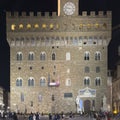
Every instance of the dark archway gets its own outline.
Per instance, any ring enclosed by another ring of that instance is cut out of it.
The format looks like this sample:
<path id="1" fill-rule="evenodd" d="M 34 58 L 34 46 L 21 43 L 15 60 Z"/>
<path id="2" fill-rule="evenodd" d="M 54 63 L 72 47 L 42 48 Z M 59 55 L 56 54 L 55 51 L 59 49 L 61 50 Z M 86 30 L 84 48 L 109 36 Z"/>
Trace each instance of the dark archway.
<path id="1" fill-rule="evenodd" d="M 91 103 L 90 100 L 85 100 L 84 103 L 84 110 L 85 112 L 89 112 L 91 107 Z"/>

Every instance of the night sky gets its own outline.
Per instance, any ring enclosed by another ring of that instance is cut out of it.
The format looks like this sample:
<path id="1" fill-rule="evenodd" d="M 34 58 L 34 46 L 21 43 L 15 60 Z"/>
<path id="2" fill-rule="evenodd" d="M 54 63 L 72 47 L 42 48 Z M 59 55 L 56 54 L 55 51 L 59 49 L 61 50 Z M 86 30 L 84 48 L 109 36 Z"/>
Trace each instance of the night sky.
<path id="1" fill-rule="evenodd" d="M 9 45 L 7 44 L 6 37 L 6 32 L 5 15 L 5 11 L 28 11 L 26 12 L 33 11 L 57 11 L 57 0 L 22 0 L 0 0 L 0 57 L 0 86 L 1 86 L 6 89 L 9 90 L 10 71 L 9 69 L 10 67 L 9 62 L 10 64 L 9 51 Z M 112 26 L 116 26 L 116 25 L 120 24 L 120 13 L 119 0 L 80 0 L 80 4 L 79 2 L 80 8 L 80 12 L 83 11 L 108 11 L 108 10 L 112 11 L 113 20 L 112 21 Z M 109 55 L 109 58 L 114 56 L 114 52 L 113 51 L 110 57 Z M 109 49 L 112 50 L 112 47 Z M 112 64 L 114 64 L 113 62 Z M 112 66 L 111 67 L 112 69 Z"/>

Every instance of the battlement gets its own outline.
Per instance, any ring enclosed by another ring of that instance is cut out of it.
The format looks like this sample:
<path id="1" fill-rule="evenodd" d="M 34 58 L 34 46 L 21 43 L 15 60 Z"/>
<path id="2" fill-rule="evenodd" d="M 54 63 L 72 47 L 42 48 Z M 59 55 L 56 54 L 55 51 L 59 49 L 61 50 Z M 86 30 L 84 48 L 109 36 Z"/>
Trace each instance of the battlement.
<path id="1" fill-rule="evenodd" d="M 57 16 L 57 12 L 28 12 L 22 11 L 24 12 L 20 12 L 14 11 L 16 12 L 7 12 L 6 15 L 8 17 L 51 17 L 49 16 L 53 17 L 56 17 Z"/>
<path id="2" fill-rule="evenodd" d="M 22 11 L 24 12 L 7 12 L 6 15 L 8 17 L 54 17 L 58 16 L 57 13 L 58 12 L 28 12 Z M 90 13 L 86 11 L 82 11 L 82 12 L 79 16 L 87 17 L 85 16 L 94 17 L 103 17 L 104 16 L 111 17 L 112 14 L 111 11 L 105 11 L 107 12 L 101 11 L 96 12 L 94 11 L 90 11 Z"/>
<path id="3" fill-rule="evenodd" d="M 112 13 L 111 11 L 105 11 L 107 12 L 103 11 L 97 11 L 99 12 L 94 11 L 90 11 L 90 13 L 89 13 L 86 11 L 82 11 L 82 14 L 79 15 L 84 16 L 96 17 L 95 16 L 99 17 L 108 16 L 106 17 L 111 17 Z"/>

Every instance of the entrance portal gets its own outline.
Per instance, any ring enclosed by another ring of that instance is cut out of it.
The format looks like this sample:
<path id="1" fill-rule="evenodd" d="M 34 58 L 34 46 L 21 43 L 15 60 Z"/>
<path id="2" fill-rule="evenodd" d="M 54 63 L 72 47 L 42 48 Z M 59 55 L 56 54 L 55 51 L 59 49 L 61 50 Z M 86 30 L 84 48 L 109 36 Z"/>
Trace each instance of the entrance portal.
<path id="1" fill-rule="evenodd" d="M 90 110 L 91 104 L 90 100 L 85 100 L 84 103 L 84 112 L 89 112 Z"/>

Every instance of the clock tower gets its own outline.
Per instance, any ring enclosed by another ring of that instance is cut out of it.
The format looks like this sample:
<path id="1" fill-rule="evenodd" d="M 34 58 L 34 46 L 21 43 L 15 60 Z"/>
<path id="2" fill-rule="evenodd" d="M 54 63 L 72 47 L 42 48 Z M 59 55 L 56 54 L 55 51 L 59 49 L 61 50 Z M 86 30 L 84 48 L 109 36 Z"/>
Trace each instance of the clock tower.
<path id="1" fill-rule="evenodd" d="M 58 16 L 78 16 L 79 12 L 79 0 L 58 0 Z"/>

